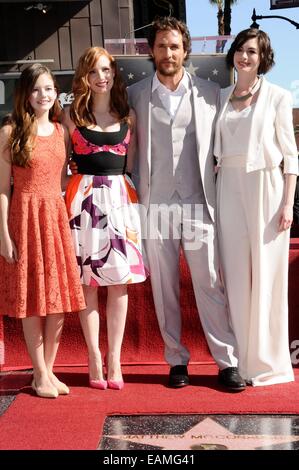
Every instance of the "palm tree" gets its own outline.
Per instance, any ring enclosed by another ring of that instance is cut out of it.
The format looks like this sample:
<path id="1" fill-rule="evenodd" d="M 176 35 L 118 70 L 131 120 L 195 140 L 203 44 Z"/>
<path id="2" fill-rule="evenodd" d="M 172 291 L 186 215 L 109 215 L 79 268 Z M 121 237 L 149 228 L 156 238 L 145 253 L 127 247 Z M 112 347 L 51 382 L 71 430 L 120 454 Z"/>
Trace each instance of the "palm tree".
<path id="1" fill-rule="evenodd" d="M 237 2 L 237 0 L 208 0 L 213 5 L 217 5 L 218 9 L 217 17 L 218 19 L 218 35 L 222 36 L 223 35 L 231 35 L 231 6 Z M 226 42 L 227 41 L 217 41 L 216 48 L 216 52 L 223 52 Z"/>
<path id="2" fill-rule="evenodd" d="M 218 9 L 218 15 L 217 13 L 218 23 L 218 34 L 221 35 L 230 35 L 231 31 L 231 6 L 236 3 L 237 3 L 238 0 L 209 0 L 209 2 L 213 5 L 217 5 Z"/>

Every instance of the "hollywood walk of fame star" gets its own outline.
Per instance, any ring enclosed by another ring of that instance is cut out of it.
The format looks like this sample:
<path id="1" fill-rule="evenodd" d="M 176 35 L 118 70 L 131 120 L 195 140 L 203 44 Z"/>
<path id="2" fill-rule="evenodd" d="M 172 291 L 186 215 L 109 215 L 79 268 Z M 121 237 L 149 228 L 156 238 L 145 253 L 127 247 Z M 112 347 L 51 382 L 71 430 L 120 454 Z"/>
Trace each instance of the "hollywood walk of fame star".
<path id="1" fill-rule="evenodd" d="M 294 442 L 299 441 L 299 436 L 291 435 L 265 435 L 243 434 L 234 434 L 225 427 L 219 424 L 210 418 L 206 418 L 183 434 L 177 434 L 125 435 L 118 435 L 102 436 L 123 441 L 133 442 L 139 444 L 155 446 L 159 449 L 170 450 L 218 450 L 222 449 L 233 450 L 253 450 L 259 448 L 272 446 L 280 444 L 288 444 Z"/>
<path id="2" fill-rule="evenodd" d="M 191 61 L 190 63 L 187 67 L 186 65 L 186 70 L 193 76 L 194 76 L 196 75 L 195 71 L 196 73 L 196 69 L 197 71 L 199 67 L 194 67 L 193 63 Z"/>

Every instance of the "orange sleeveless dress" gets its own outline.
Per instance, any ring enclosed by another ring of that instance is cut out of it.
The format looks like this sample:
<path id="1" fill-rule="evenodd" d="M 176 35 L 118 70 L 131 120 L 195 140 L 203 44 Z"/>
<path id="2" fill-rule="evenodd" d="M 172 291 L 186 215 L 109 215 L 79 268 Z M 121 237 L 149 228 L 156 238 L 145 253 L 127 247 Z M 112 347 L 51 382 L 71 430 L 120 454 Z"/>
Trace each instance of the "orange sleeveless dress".
<path id="1" fill-rule="evenodd" d="M 13 264 L 7 263 L 4 258 L 0 255 L 0 315 L 8 315 L 12 317 L 23 318 L 31 316 L 44 316 L 57 313 L 78 311 L 86 308 L 65 205 L 61 192 L 61 173 L 66 157 L 63 132 L 60 124 L 55 124 L 54 132 L 48 137 L 37 136 L 30 166 L 25 168 L 13 165 L 12 170 L 14 185 L 9 214 L 9 231 L 18 251 L 18 261 Z"/>

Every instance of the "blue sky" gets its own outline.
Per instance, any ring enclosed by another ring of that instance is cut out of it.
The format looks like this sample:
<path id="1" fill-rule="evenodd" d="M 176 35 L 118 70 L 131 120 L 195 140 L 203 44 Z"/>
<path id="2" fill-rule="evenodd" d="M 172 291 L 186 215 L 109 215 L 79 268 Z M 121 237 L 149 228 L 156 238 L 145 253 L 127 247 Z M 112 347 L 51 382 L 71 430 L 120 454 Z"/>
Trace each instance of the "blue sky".
<path id="1" fill-rule="evenodd" d="M 294 106 L 299 107 L 299 30 L 285 20 L 277 19 L 264 19 L 256 21 L 260 24 L 260 28 L 269 34 L 275 54 L 275 60 L 276 64 L 272 70 L 267 75 L 269 80 L 293 92 Z M 251 18 L 254 7 L 257 15 L 276 15 L 285 16 L 299 23 L 299 8 L 294 8 L 274 10 L 270 10 L 270 0 L 238 0 L 237 4 L 232 7 L 232 35 L 236 35 L 240 31 L 250 26 L 252 22 Z M 187 18 L 187 23 L 190 30 L 191 36 L 210 36 L 217 35 L 217 7 L 210 5 L 209 0 L 186 0 Z"/>

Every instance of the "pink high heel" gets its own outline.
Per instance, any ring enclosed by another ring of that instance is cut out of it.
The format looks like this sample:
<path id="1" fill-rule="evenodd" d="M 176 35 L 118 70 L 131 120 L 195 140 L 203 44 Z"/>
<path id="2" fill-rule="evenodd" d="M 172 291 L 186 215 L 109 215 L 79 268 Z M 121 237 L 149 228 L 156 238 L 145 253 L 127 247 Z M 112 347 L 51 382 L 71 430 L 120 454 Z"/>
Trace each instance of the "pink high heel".
<path id="1" fill-rule="evenodd" d="M 107 385 L 109 389 L 118 390 L 122 390 L 124 387 L 124 383 L 123 379 L 117 380 L 115 380 L 107 378 Z M 104 365 L 106 368 L 107 375 L 109 375 L 108 372 L 108 360 L 107 355 L 105 355 L 104 360 Z"/>
<path id="2" fill-rule="evenodd" d="M 102 379 L 94 380 L 96 379 L 90 379 L 89 377 L 89 384 L 91 388 L 94 388 L 102 390 L 106 390 L 108 385 L 106 380 Z"/>
<path id="3" fill-rule="evenodd" d="M 108 388 L 115 390 L 122 390 L 124 387 L 124 381 L 122 380 L 109 380 L 108 378 L 107 382 Z"/>
<path id="4" fill-rule="evenodd" d="M 89 378 L 89 384 L 91 388 L 95 388 L 101 390 L 106 390 L 107 388 L 107 380 L 103 379 L 91 379 L 90 375 Z M 90 365 L 88 362 L 88 367 L 90 371 Z"/>

